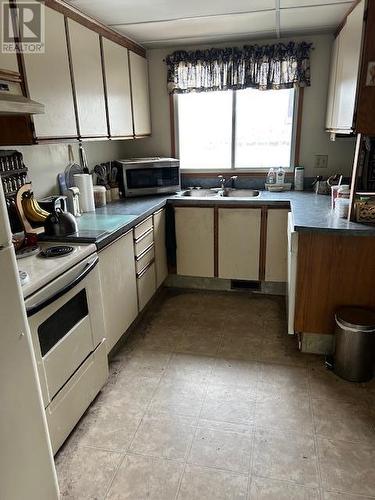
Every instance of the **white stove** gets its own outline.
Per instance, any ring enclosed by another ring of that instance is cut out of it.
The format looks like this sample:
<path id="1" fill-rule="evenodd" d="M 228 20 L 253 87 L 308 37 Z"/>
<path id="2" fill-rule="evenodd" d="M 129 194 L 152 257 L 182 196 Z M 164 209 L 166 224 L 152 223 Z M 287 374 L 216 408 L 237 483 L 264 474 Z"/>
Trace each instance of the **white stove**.
<path id="1" fill-rule="evenodd" d="M 61 275 L 72 267 L 92 254 L 96 253 L 96 246 L 93 244 L 82 245 L 72 244 L 67 245 L 63 244 L 59 245 L 54 243 L 39 243 L 40 250 L 38 253 L 34 253 L 19 260 L 17 260 L 18 268 L 24 279 L 21 278 L 22 290 L 25 299 Z M 68 246 L 74 249 L 66 254 L 45 258 L 41 254 L 51 247 L 63 248 Z"/>

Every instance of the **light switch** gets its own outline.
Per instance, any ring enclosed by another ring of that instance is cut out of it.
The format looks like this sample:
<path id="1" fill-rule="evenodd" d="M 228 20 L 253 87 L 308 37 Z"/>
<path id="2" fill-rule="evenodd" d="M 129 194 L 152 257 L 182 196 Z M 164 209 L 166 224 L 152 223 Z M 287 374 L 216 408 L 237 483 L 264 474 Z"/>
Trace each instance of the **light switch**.
<path id="1" fill-rule="evenodd" d="M 328 155 L 315 155 L 315 168 L 327 168 L 328 164 Z"/>

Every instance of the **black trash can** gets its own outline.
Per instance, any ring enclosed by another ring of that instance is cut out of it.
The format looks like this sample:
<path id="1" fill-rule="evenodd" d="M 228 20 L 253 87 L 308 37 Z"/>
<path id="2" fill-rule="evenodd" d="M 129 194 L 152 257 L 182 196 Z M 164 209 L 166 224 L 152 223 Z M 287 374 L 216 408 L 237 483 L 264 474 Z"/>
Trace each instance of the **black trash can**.
<path id="1" fill-rule="evenodd" d="M 334 372 L 345 380 L 355 382 L 364 382 L 368 381 L 373 377 L 375 356 L 375 311 L 369 309 L 358 307 L 342 307 L 335 314 L 336 325 L 335 332 Z"/>

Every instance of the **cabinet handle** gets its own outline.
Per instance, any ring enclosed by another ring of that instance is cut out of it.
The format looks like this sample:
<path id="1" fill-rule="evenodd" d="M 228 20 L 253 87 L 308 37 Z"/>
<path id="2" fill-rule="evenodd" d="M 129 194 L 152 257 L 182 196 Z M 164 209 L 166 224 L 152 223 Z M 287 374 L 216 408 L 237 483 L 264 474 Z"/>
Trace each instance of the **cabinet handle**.
<path id="1" fill-rule="evenodd" d="M 136 275 L 137 279 L 138 279 L 142 278 L 149 268 L 154 264 L 155 260 L 156 259 L 153 259 Z"/>
<path id="2" fill-rule="evenodd" d="M 137 262 L 143 258 L 145 254 L 146 255 L 154 246 L 154 242 L 152 242 L 141 254 L 136 257 L 136 260 Z"/>
<path id="3" fill-rule="evenodd" d="M 152 227 L 149 229 L 135 240 L 135 242 L 136 244 L 143 240 L 146 237 L 153 232 L 153 227 Z"/>

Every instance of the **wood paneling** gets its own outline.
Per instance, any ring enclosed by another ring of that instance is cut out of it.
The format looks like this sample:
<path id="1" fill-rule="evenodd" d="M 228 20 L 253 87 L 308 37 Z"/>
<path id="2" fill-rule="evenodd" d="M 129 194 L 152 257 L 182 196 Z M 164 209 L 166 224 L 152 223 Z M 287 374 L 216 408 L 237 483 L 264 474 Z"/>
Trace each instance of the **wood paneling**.
<path id="1" fill-rule="evenodd" d="M 133 41 L 106 26 L 97 20 L 88 16 L 75 7 L 61 0 L 44 0 L 45 5 L 63 14 L 67 17 L 70 18 L 114 42 L 123 46 L 133 51 L 143 57 L 146 55 L 145 49 Z"/>
<path id="2" fill-rule="evenodd" d="M 8 116 L 0 116 L 0 146 L 28 145 L 33 144 L 33 137 L 32 126 L 30 116 L 23 115 L 19 116 L 15 115 L 10 115 Z"/>
<path id="3" fill-rule="evenodd" d="M 375 249 L 375 237 L 339 236 L 315 232 L 311 233 L 299 232 L 297 275 L 295 328 L 297 332 L 332 334 L 334 330 L 334 314 L 338 307 L 348 305 L 375 307 L 375 295 L 374 291 L 375 273 L 374 253 Z"/>
<path id="4" fill-rule="evenodd" d="M 356 131 L 366 135 L 375 135 L 375 117 L 374 113 L 375 105 L 375 85 L 370 86 L 366 85 L 368 66 L 370 62 L 375 62 L 375 2 L 372 0 L 368 2 L 367 8 L 364 39 L 363 50 L 363 56 L 360 77 L 360 85 L 358 97 L 356 120 Z"/>

